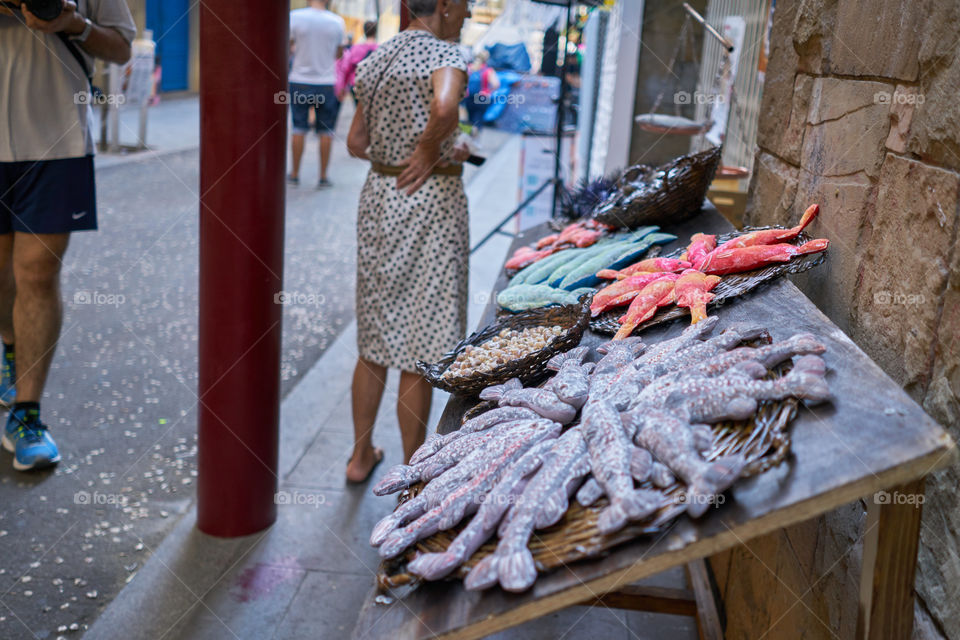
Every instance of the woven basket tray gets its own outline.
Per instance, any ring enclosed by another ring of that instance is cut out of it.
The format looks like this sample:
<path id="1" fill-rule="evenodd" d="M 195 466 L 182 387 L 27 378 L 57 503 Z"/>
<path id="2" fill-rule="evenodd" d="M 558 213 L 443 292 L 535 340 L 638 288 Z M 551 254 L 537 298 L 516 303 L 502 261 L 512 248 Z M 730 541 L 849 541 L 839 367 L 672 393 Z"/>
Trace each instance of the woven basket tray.
<path id="1" fill-rule="evenodd" d="M 797 256 L 785 263 L 779 263 L 746 272 L 730 274 L 723 276 L 712 292 L 716 297 L 707 305 L 708 311 L 717 307 L 732 299 L 745 294 L 763 284 L 785 275 L 801 273 L 822 263 L 826 255 L 825 251 L 820 253 Z M 627 305 L 604 312 L 590 321 L 590 328 L 596 332 L 611 335 L 615 335 L 621 326 L 617 320 L 626 313 Z M 690 318 L 690 309 L 669 305 L 659 309 L 654 316 L 634 329 L 634 335 L 649 327 L 681 318 Z M 782 227 L 746 227 L 742 230 L 716 237 L 718 246 L 724 242 L 752 231 Z M 801 244 L 812 239 L 808 234 L 802 232 L 791 244 Z M 677 258 L 684 252 L 685 247 L 672 252 L 664 257 Z"/>
<path id="2" fill-rule="evenodd" d="M 540 308 L 500 317 L 493 323 L 468 337 L 434 364 L 417 361 L 417 369 L 433 386 L 454 394 L 469 396 L 475 396 L 488 386 L 501 384 L 512 378 L 519 378 L 525 386 L 534 385 L 550 373 L 545 368 L 546 362 L 555 355 L 576 347 L 580 342 L 589 322 L 589 306 L 592 296 L 584 295 L 578 305 L 555 306 Z M 561 326 L 565 331 L 554 338 L 545 348 L 485 372 L 480 372 L 467 376 L 443 378 L 443 374 L 461 352 L 469 345 L 479 345 L 496 335 L 505 328 L 516 329 L 553 325 Z"/>
<path id="3" fill-rule="evenodd" d="M 628 168 L 620 179 L 617 192 L 594 209 L 592 217 L 600 222 L 614 226 L 631 228 L 653 224 L 661 225 L 681 222 L 699 213 L 706 193 L 720 162 L 722 147 L 715 147 L 704 151 L 679 157 L 655 169 L 642 165 Z"/>
<path id="4" fill-rule="evenodd" d="M 664 531 L 684 510 L 685 485 L 679 481 L 664 489 L 658 489 L 647 481 L 637 487 L 661 491 L 668 500 L 665 506 L 645 521 L 633 523 L 613 534 L 604 536 L 595 527 L 601 510 L 608 504 L 605 496 L 586 509 L 571 498 L 570 507 L 562 520 L 550 528 L 537 531 L 528 544 L 539 572 L 543 573 L 577 560 L 599 556 L 616 546 L 642 535 Z M 741 473 L 741 478 L 758 475 L 783 462 L 789 453 L 790 441 L 787 426 L 796 415 L 799 401 L 792 398 L 781 401 L 766 401 L 761 403 L 754 417 L 747 421 L 725 422 L 712 425 L 714 443 L 706 456 L 709 461 L 730 454 L 743 454 L 748 461 Z M 415 557 L 416 552 L 439 552 L 445 550 L 468 522 L 464 522 L 452 529 L 439 532 L 419 542 L 397 558 L 381 563 L 377 573 L 377 584 L 381 590 L 416 584 L 421 579 L 406 572 L 406 564 Z M 496 536 L 475 553 L 449 577 L 462 580 L 473 566 L 496 548 Z M 789 360 L 768 374 L 769 379 L 780 378 L 791 369 Z M 401 503 L 423 489 L 420 483 L 401 497 Z M 771 342 L 768 335 L 749 344 L 757 345 Z"/>

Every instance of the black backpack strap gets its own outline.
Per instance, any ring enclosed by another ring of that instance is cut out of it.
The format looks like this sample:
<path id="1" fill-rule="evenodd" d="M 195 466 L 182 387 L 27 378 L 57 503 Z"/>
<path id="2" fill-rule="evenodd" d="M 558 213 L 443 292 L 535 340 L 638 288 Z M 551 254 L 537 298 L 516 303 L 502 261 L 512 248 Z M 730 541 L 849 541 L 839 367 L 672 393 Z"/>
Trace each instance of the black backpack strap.
<path id="1" fill-rule="evenodd" d="M 68 36 L 62 32 L 56 34 L 66 47 L 72 56 L 80 66 L 92 89 L 94 88 L 92 82 L 92 73 L 87 64 L 85 59 L 76 44 L 70 40 Z"/>
<path id="2" fill-rule="evenodd" d="M 88 81 L 92 93 L 96 95 L 101 94 L 101 90 L 93 85 L 93 75 L 92 70 L 88 67 L 87 62 L 76 43 L 70 39 L 68 35 L 59 31 L 56 35 L 63 43 L 71 55 L 76 61 L 80 67 Z M 84 0 L 77 0 L 77 10 L 80 15 L 84 15 L 80 10 Z"/>

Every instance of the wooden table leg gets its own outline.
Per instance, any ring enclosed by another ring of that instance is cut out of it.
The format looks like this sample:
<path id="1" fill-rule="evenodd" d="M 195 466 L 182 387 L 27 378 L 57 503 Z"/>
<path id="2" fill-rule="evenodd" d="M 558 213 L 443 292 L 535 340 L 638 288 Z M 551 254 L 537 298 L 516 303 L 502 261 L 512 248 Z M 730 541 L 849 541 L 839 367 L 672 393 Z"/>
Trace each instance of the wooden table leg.
<path id="1" fill-rule="evenodd" d="M 875 494 L 868 499 L 868 512 L 863 547 L 863 559 L 857 629 L 857 640 L 910 640 L 914 613 L 914 586 L 925 479 L 925 477 Z"/>
<path id="2" fill-rule="evenodd" d="M 686 569 L 696 601 L 698 630 L 700 640 L 723 640 L 724 632 L 720 609 L 707 564 L 705 559 L 698 559 L 687 564 Z"/>
<path id="3" fill-rule="evenodd" d="M 700 640 L 724 640 L 722 614 L 706 561 L 702 559 L 697 559 L 685 565 L 692 590 L 631 585 L 627 585 L 617 590 L 587 600 L 580 604 L 591 606 L 602 605 L 615 609 L 624 609 L 694 617 L 697 621 Z"/>

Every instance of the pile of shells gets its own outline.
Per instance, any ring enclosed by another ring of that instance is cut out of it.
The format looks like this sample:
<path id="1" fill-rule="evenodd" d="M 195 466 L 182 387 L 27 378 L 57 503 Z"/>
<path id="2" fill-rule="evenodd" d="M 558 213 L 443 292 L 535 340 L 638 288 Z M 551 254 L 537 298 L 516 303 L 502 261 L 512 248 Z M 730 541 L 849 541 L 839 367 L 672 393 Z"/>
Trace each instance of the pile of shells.
<path id="1" fill-rule="evenodd" d="M 486 372 L 504 364 L 545 348 L 553 339 L 563 333 L 563 327 L 555 325 L 531 327 L 520 330 L 505 328 L 492 338 L 479 345 L 470 345 L 465 348 L 443 374 L 443 378 L 452 378 L 478 372 Z"/>

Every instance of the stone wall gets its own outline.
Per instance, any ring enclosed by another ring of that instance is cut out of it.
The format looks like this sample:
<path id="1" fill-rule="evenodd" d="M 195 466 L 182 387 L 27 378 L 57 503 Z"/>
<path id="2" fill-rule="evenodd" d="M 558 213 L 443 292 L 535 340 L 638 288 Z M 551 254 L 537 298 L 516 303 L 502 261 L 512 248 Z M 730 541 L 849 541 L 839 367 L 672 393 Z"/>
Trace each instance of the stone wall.
<path id="1" fill-rule="evenodd" d="M 960 3 L 950 0 L 777 0 L 759 127 L 757 158 L 746 215 L 747 224 L 794 224 L 809 203 L 822 204 L 811 234 L 832 240 L 826 264 L 795 279 L 804 292 L 956 438 L 960 439 L 960 254 L 958 243 L 960 176 Z M 857 502 L 817 520 L 763 538 L 713 560 L 728 605 L 729 638 L 783 637 L 846 638 L 854 635 L 864 505 Z M 916 586 L 919 597 L 914 637 L 960 639 L 960 468 L 954 466 L 928 479 Z"/>

